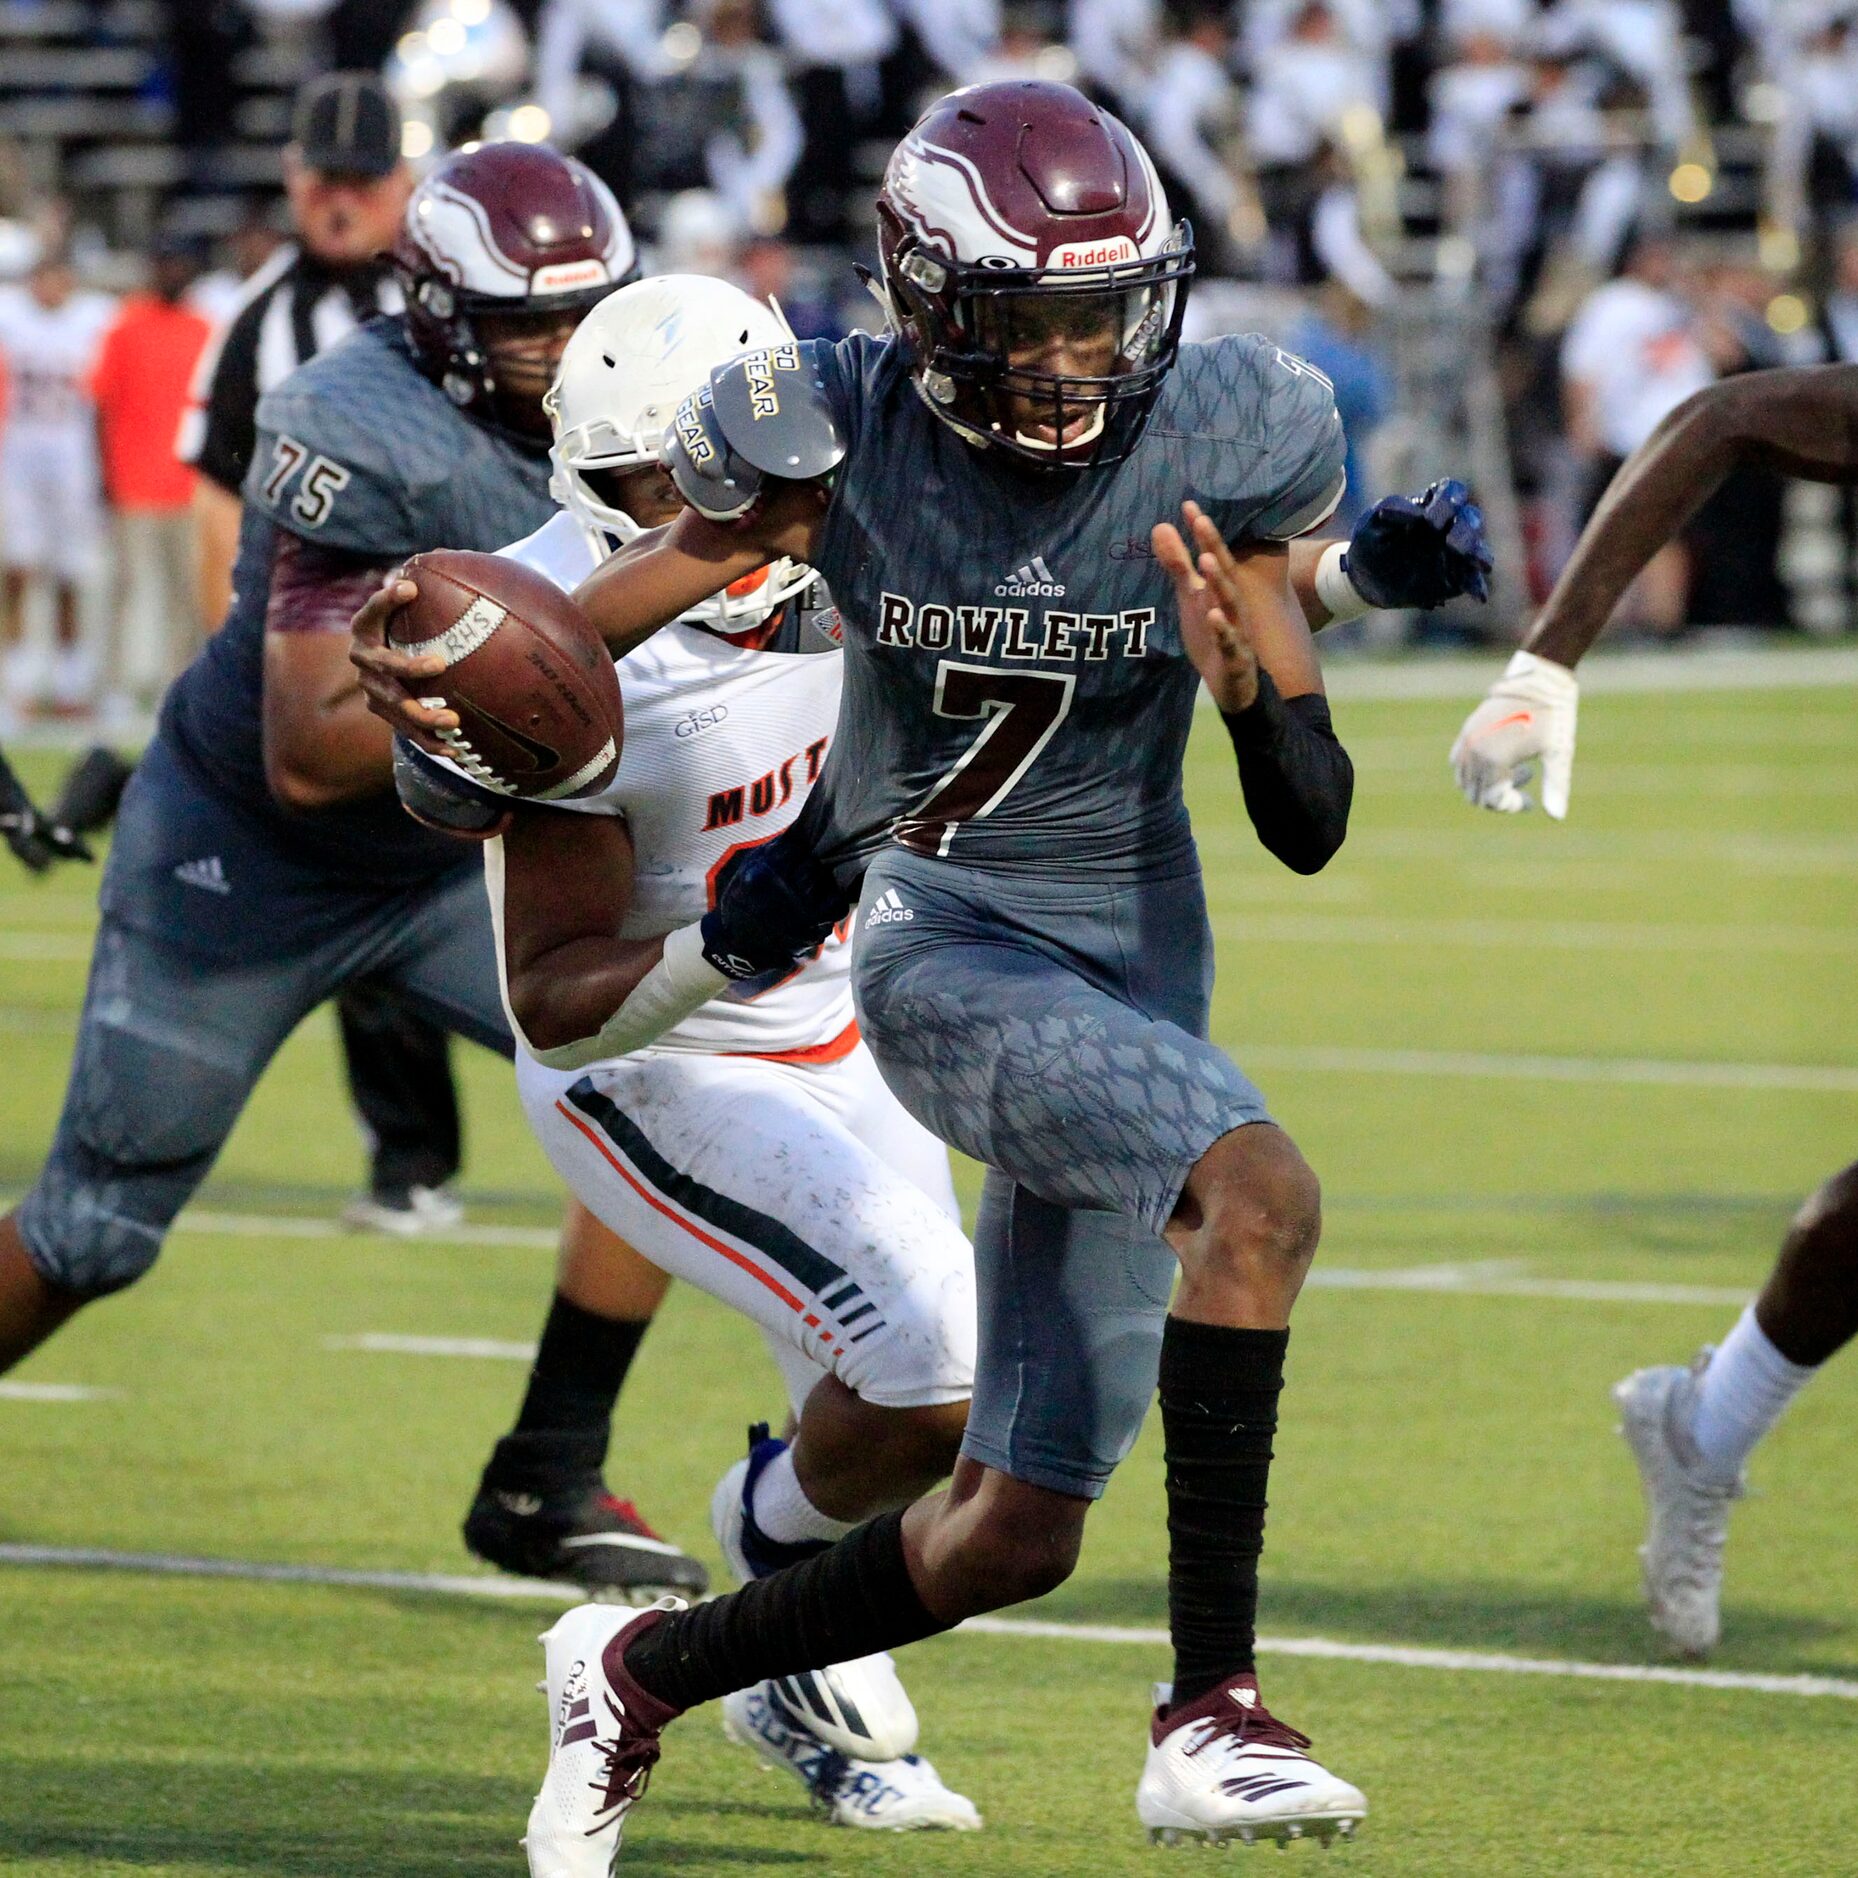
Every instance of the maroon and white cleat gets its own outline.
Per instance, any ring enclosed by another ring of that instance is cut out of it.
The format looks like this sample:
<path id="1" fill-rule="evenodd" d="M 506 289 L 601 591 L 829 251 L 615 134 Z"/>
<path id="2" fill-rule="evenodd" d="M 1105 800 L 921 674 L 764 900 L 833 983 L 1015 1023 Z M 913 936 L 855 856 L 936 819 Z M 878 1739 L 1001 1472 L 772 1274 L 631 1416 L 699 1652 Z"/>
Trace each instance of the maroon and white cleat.
<path id="1" fill-rule="evenodd" d="M 624 1669 L 623 1649 L 642 1629 L 661 1622 L 665 1613 L 687 1608 L 682 1600 L 666 1597 L 641 1613 L 596 1603 L 571 1608 L 543 1637 L 550 1730 L 549 1768 L 531 1810 L 523 1843 L 531 1878 L 609 1878 L 630 1809 L 643 1794 L 660 1750 L 660 1730 L 680 1713 L 645 1692 Z"/>
<path id="2" fill-rule="evenodd" d="M 1178 1710 L 1169 1712 L 1167 1685 L 1158 1685 L 1147 1760 L 1136 1798 L 1138 1815 L 1152 1842 L 1172 1845 L 1184 1842 L 1222 1844 L 1352 1837 L 1368 1809 L 1362 1793 L 1324 1768 L 1309 1755 L 1310 1738 L 1272 1717 L 1261 1702 L 1255 1677 L 1248 1672 Z"/>

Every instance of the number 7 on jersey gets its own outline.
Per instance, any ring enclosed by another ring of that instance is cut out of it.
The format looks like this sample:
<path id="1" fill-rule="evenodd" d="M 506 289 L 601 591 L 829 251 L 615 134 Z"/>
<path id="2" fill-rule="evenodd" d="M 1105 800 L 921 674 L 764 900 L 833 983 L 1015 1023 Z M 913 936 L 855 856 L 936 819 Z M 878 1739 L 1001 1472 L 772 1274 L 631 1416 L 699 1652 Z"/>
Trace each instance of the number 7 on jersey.
<path id="1" fill-rule="evenodd" d="M 1075 687 L 1074 676 L 1019 672 L 943 659 L 937 666 L 933 709 L 942 717 L 986 720 L 978 736 L 914 811 L 900 819 L 893 834 L 900 844 L 923 855 L 946 855 L 958 825 L 992 814 L 1031 767 L 1071 708 Z"/>

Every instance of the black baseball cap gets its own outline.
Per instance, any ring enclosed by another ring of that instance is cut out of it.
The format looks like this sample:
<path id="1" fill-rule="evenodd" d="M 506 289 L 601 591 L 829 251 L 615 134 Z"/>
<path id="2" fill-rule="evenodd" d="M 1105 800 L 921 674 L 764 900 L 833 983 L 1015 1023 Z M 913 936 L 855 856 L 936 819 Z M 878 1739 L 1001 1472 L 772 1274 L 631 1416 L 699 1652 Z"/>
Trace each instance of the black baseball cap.
<path id="1" fill-rule="evenodd" d="M 292 138 L 306 167 L 326 173 L 381 177 L 401 161 L 401 114 L 379 77 L 371 72 L 355 71 L 330 74 L 308 83 L 298 94 L 293 114 Z"/>

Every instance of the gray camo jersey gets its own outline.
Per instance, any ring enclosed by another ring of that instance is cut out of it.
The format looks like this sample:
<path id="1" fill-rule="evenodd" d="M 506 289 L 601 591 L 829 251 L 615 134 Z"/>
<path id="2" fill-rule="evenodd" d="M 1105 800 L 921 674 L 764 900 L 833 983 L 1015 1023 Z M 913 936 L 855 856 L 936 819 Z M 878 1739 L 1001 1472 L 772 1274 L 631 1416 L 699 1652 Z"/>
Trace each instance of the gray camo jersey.
<path id="1" fill-rule="evenodd" d="M 1180 867 L 1192 848 L 1180 772 L 1199 679 L 1182 648 L 1170 585 L 1150 550 L 1150 529 L 1196 499 L 1231 541 L 1290 538 L 1323 520 L 1341 493 L 1345 440 L 1327 380 L 1258 334 L 1184 345 L 1140 445 L 1123 464 L 1078 474 L 1040 474 L 963 442 L 923 406 L 895 341 L 862 336 L 807 348 L 849 442 L 815 558 L 843 615 L 846 671 L 839 732 L 809 819 L 820 851 L 850 873 L 888 841 L 956 861 L 1086 875 Z"/>

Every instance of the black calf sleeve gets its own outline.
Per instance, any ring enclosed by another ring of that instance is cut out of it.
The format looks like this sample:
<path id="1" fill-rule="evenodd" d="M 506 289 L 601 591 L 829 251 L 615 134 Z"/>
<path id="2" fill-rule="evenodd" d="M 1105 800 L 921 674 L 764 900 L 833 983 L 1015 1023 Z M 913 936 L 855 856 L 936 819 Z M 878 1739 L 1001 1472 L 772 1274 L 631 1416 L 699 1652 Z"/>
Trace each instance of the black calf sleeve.
<path id="1" fill-rule="evenodd" d="M 1165 1326 L 1160 1365 L 1160 1402 L 1164 1431 L 1170 1545 L 1169 1584 L 1170 1625 L 1175 1654 L 1174 1703 L 1185 1705 L 1254 1664 L 1259 1558 L 1262 1550 L 1268 1475 L 1289 1332 L 1205 1325 L 1170 1316 Z"/>
<path id="2" fill-rule="evenodd" d="M 625 1667 L 647 1693 L 680 1710 L 775 1676 L 790 1675 L 907 1644 L 952 1629 L 924 1607 L 909 1576 L 901 1538 L 902 1510 L 872 1520 L 820 1554 L 650 1627 L 625 1651 Z"/>

